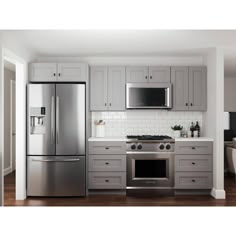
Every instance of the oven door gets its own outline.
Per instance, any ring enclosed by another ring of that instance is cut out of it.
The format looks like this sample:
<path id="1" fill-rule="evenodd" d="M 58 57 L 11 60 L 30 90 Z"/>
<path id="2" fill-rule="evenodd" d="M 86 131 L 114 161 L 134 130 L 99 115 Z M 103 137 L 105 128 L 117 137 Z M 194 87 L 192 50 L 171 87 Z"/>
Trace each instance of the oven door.
<path id="1" fill-rule="evenodd" d="M 174 187 L 174 153 L 127 153 L 127 187 L 161 188 L 166 187 Z"/>
<path id="2" fill-rule="evenodd" d="M 136 83 L 130 84 L 132 83 L 127 83 L 126 86 L 126 108 L 129 109 L 168 109 L 172 107 L 171 98 L 172 91 L 171 90 L 171 83 Z"/>

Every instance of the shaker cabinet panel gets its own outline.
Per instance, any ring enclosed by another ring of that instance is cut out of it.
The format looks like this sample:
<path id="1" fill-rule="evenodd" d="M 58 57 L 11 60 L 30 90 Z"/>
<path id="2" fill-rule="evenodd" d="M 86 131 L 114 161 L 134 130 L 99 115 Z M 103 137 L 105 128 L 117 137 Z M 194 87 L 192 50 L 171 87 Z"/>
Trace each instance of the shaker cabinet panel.
<path id="1" fill-rule="evenodd" d="M 189 67 L 189 101 L 190 105 L 189 106 L 189 110 L 196 111 L 203 111 L 207 109 L 207 95 L 206 97 L 207 91 L 207 87 L 206 72 L 206 68 L 204 67 Z"/>
<path id="2" fill-rule="evenodd" d="M 189 103 L 188 98 L 189 94 L 188 87 L 188 67 L 172 67 L 171 70 L 171 80 L 173 87 L 173 110 L 182 111 L 188 110 Z"/>
<path id="3" fill-rule="evenodd" d="M 128 66 L 130 67 L 126 67 L 126 81 L 127 83 L 144 82 L 148 82 L 148 67 L 144 66 Z"/>
<path id="4" fill-rule="evenodd" d="M 83 63 L 59 63 L 58 66 L 58 81 L 66 81 L 71 82 L 75 81 L 80 82 L 85 81 L 85 78 L 87 78 L 87 72 L 88 68 L 87 64 Z"/>
<path id="5" fill-rule="evenodd" d="M 107 67 L 101 66 L 97 67 L 92 67 L 91 69 L 90 88 L 90 109 L 94 111 L 108 110 L 107 109 L 107 88 L 108 72 Z"/>
<path id="6" fill-rule="evenodd" d="M 170 67 L 168 66 L 150 66 L 149 69 L 149 82 L 159 82 L 163 83 L 165 82 L 169 83 L 170 81 Z"/>
<path id="7" fill-rule="evenodd" d="M 57 79 L 57 64 L 55 63 L 31 63 L 29 67 L 29 71 L 30 81 L 34 82 L 42 82 L 46 81 L 51 82 L 55 82 Z"/>
<path id="8" fill-rule="evenodd" d="M 109 110 L 119 111 L 120 110 L 125 110 L 125 67 L 109 67 L 108 72 L 108 104 Z"/>

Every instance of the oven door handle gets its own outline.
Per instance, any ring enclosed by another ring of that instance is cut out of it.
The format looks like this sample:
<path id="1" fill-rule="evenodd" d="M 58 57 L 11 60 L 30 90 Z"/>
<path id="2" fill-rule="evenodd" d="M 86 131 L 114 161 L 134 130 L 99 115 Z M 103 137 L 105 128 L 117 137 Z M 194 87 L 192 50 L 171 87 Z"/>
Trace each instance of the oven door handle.
<path id="1" fill-rule="evenodd" d="M 146 154 L 150 154 L 154 155 L 152 154 L 157 155 L 166 155 L 175 154 L 172 152 L 141 152 L 127 151 L 126 153 L 127 155 L 131 154 L 135 154 L 136 156 L 136 154 L 141 155 Z"/>

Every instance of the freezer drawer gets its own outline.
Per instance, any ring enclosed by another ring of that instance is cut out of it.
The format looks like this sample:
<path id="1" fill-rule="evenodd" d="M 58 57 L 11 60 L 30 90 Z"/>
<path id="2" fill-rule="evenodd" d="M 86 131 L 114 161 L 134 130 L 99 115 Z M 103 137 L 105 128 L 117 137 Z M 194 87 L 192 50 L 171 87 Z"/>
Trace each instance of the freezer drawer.
<path id="1" fill-rule="evenodd" d="M 85 196 L 85 156 L 27 156 L 27 196 Z"/>

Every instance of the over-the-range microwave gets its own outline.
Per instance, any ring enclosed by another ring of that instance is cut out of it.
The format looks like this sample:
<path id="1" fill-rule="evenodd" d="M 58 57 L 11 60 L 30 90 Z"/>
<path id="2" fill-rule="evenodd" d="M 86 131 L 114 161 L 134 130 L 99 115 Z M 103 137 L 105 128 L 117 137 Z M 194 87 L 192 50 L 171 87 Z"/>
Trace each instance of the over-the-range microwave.
<path id="1" fill-rule="evenodd" d="M 126 86 L 126 108 L 129 109 L 168 109 L 172 108 L 172 87 L 171 83 L 127 83 Z"/>

